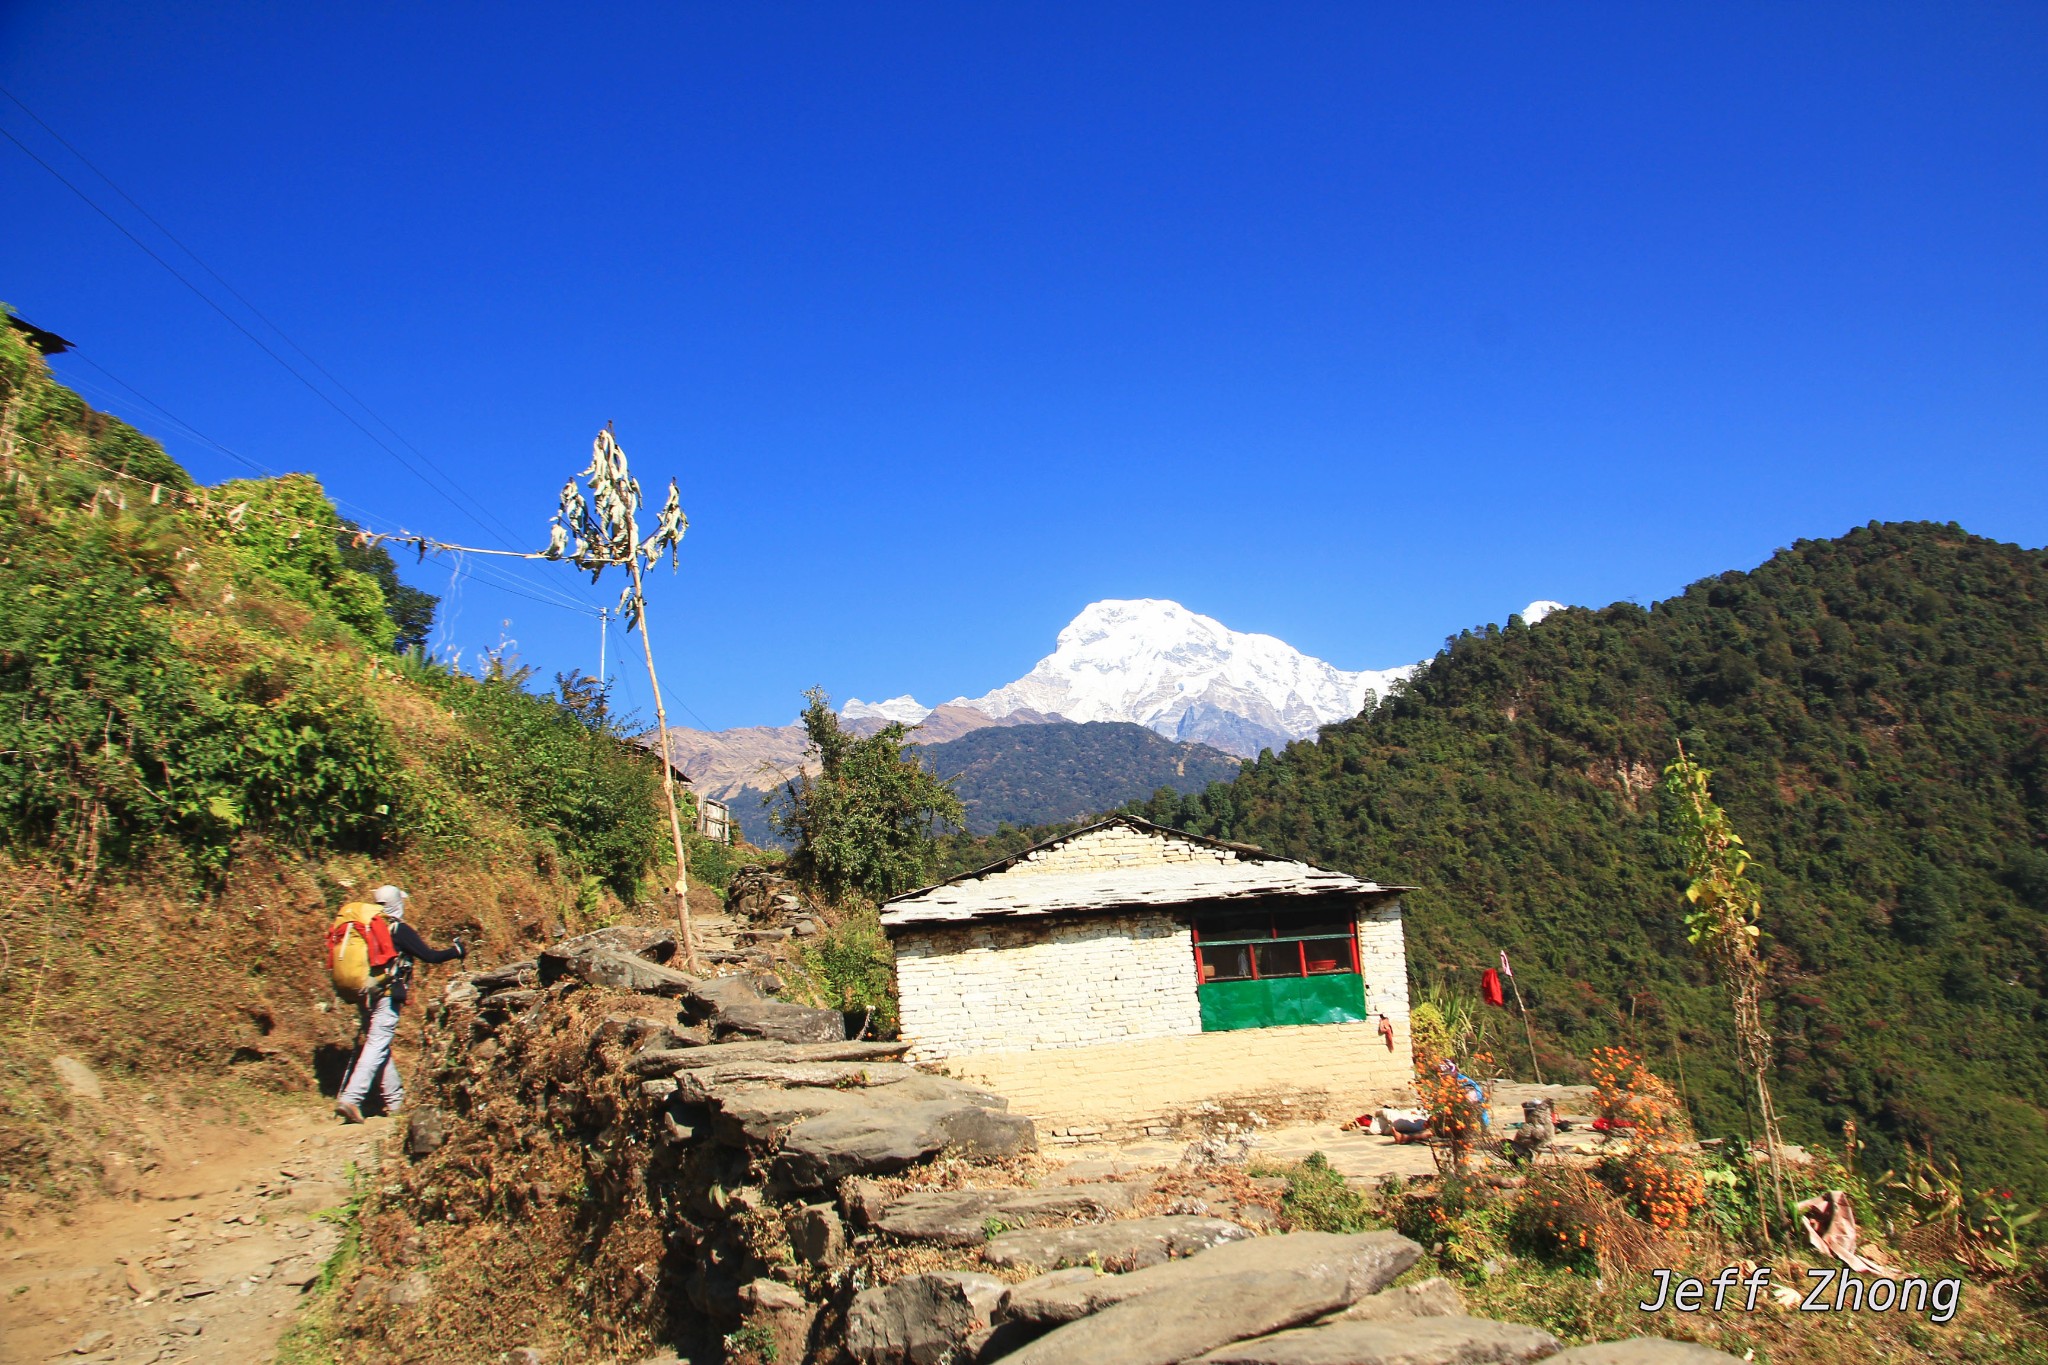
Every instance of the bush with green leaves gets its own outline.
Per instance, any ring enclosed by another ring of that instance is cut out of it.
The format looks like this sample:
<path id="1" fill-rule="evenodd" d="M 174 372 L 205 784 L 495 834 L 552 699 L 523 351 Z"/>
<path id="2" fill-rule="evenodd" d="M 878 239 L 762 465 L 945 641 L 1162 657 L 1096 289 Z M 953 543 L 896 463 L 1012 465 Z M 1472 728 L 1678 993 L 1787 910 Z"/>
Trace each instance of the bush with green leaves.
<path id="1" fill-rule="evenodd" d="M 838 924 L 802 944 L 797 953 L 799 990 L 819 1005 L 865 1016 L 871 1034 L 885 1038 L 895 1036 L 899 1020 L 895 986 L 893 953 L 875 909 L 866 906 L 856 908 Z"/>
<path id="2" fill-rule="evenodd" d="M 864 738 L 843 731 L 825 693 L 815 688 L 808 693 L 803 720 L 807 736 L 807 770 L 787 787 L 787 803 L 773 814 L 777 829 L 793 841 L 788 870 L 835 902 L 857 897 L 878 901 L 929 882 L 940 857 L 938 836 L 963 825 L 962 805 L 949 786 L 905 748 L 907 728 L 895 722 Z"/>

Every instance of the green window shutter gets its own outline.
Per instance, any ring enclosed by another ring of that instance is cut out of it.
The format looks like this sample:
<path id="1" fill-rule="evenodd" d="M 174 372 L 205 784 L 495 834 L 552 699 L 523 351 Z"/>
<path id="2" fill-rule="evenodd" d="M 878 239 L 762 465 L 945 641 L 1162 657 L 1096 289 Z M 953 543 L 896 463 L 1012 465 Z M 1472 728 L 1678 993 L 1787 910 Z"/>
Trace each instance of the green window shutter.
<path id="1" fill-rule="evenodd" d="M 1366 1017 L 1363 977 L 1354 972 L 1306 977 L 1211 982 L 1197 987 L 1203 1032 L 1295 1025 L 1314 1025 L 1364 1021 Z"/>

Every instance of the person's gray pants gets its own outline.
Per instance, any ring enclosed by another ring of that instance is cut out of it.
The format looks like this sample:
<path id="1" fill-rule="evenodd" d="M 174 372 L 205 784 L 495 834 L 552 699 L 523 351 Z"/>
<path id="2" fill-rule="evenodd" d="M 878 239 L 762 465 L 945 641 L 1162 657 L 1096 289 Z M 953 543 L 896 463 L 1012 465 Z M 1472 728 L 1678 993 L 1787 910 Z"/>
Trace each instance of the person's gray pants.
<path id="1" fill-rule="evenodd" d="M 389 996 L 379 996 L 373 1006 L 364 1010 L 364 1039 L 359 1053 L 339 1096 L 339 1100 L 359 1107 L 367 1097 L 373 1080 L 378 1083 L 386 1112 L 398 1112 L 404 1101 L 403 1086 L 391 1051 L 397 1032 L 399 1015 Z"/>

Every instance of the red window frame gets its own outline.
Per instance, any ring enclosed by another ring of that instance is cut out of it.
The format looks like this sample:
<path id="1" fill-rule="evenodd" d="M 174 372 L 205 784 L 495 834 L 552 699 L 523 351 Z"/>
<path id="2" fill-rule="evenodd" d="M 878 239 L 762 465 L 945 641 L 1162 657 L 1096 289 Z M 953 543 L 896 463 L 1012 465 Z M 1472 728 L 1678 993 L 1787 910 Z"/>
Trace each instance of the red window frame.
<path id="1" fill-rule="evenodd" d="M 1224 978 L 1228 981 L 1251 980 L 1292 980 L 1343 974 L 1362 975 L 1361 955 L 1357 937 L 1357 922 L 1355 914 L 1346 914 L 1347 931 L 1341 935 L 1349 950 L 1349 968 L 1309 972 L 1305 946 L 1308 941 L 1326 942 L 1341 936 L 1333 934 L 1294 935 L 1281 933 L 1283 917 L 1299 921 L 1298 913 L 1276 912 L 1231 912 L 1263 915 L 1266 923 L 1265 941 L 1294 941 L 1300 967 L 1298 973 L 1262 976 L 1259 970 L 1259 953 L 1248 953 L 1251 976 Z M 1198 984 L 1211 984 L 1202 956 L 1203 939 L 1200 927 L 1200 915 L 1191 917 L 1191 937 Z M 1210 945 L 1254 945 L 1260 941 L 1257 937 L 1232 935 L 1224 938 L 1211 937 Z"/>

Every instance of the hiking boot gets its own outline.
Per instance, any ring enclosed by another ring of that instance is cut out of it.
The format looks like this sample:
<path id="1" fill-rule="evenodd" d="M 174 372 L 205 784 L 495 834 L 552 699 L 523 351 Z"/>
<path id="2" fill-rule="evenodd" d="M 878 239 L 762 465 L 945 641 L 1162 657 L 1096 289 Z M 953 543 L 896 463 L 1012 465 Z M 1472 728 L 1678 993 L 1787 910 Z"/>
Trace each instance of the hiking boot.
<path id="1" fill-rule="evenodd" d="M 364 1122 L 364 1117 L 359 1107 L 354 1103 L 345 1100 L 341 1100 L 336 1103 L 334 1112 L 350 1124 L 360 1124 Z"/>

